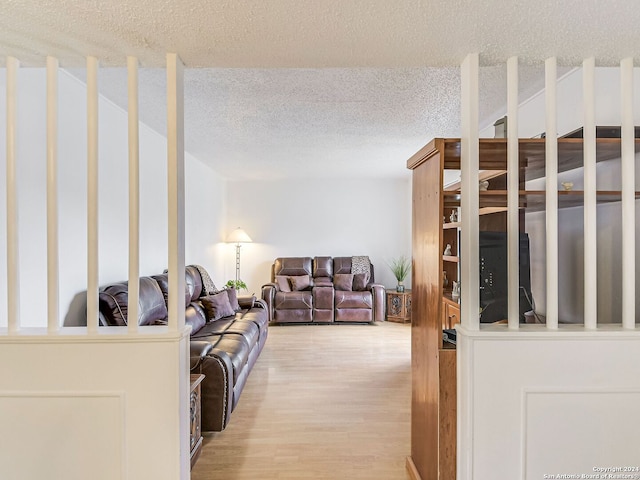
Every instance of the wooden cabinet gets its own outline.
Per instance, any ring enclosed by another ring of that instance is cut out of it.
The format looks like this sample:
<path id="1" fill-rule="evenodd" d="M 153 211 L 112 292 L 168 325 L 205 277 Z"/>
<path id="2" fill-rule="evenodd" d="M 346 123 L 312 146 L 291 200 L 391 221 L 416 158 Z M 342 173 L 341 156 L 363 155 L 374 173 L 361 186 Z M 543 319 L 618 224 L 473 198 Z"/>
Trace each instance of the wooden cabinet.
<path id="1" fill-rule="evenodd" d="M 411 320 L 411 290 L 406 290 L 403 292 L 399 292 L 391 290 L 386 290 L 386 317 L 387 321 L 403 323 L 410 322 Z"/>
<path id="2" fill-rule="evenodd" d="M 460 321 L 460 307 L 458 301 L 447 297 L 443 297 L 442 314 L 442 329 L 453 329 Z"/>
<path id="3" fill-rule="evenodd" d="M 460 280 L 460 218 L 451 218 L 451 213 L 460 207 L 460 182 L 455 180 L 455 173 L 460 171 L 461 139 L 436 138 L 426 145 L 408 160 L 407 167 L 412 170 L 412 248 L 413 260 L 412 283 L 412 443 L 407 465 L 413 477 L 423 480 L 455 480 L 455 374 L 455 350 L 442 349 L 442 329 L 454 327 L 460 320 L 460 305 L 452 293 L 453 282 Z M 479 229 L 483 231 L 506 232 L 507 188 L 507 139 L 479 139 L 479 180 L 482 184 L 479 194 Z M 545 139 L 520 139 L 519 144 L 519 230 L 526 232 L 525 212 L 543 211 L 545 207 L 545 189 L 525 189 L 528 181 L 542 178 L 545 174 Z M 558 172 L 565 172 L 583 165 L 583 138 L 559 138 L 558 143 Z M 597 162 L 620 158 L 620 138 L 597 138 Z M 558 209 L 583 205 L 583 192 L 579 190 L 564 190 L 559 186 Z M 621 201 L 620 191 L 597 191 L 597 203 Z M 635 151 L 639 151 L 640 141 L 636 140 Z"/>
<path id="4" fill-rule="evenodd" d="M 203 440 L 201 429 L 201 387 L 200 385 L 205 376 L 200 374 L 190 374 L 190 381 L 191 386 L 190 391 L 190 449 L 191 467 L 193 467 L 199 457 L 202 446 Z"/>

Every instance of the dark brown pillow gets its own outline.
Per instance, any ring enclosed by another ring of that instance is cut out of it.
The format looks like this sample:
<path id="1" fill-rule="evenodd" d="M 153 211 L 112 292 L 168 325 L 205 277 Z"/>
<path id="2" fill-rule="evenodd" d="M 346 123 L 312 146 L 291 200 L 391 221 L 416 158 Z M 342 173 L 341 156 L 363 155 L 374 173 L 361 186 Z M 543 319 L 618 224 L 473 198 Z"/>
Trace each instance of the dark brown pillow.
<path id="1" fill-rule="evenodd" d="M 226 291 L 222 291 L 215 294 L 202 297 L 200 299 L 207 315 L 208 322 L 209 321 L 217 320 L 224 317 L 236 315 L 229 301 L 229 297 Z"/>
<path id="2" fill-rule="evenodd" d="M 352 291 L 352 287 L 354 275 L 352 274 L 334 274 L 334 285 L 336 290 L 343 291 Z"/>
<path id="3" fill-rule="evenodd" d="M 230 305 L 234 312 L 237 312 L 241 310 L 237 297 L 237 290 L 233 287 L 232 287 L 224 289 L 227 293 L 229 300 Z"/>
<path id="4" fill-rule="evenodd" d="M 369 281 L 369 272 L 363 273 L 354 274 L 352 287 L 354 291 L 365 291 Z"/>
<path id="5" fill-rule="evenodd" d="M 276 275 L 275 278 L 276 284 L 278 285 L 278 289 L 282 292 L 291 292 L 291 287 L 287 276 L 281 275 Z"/>
<path id="6" fill-rule="evenodd" d="M 310 275 L 302 275 L 300 276 L 292 276 L 288 277 L 292 291 L 299 291 L 307 289 L 311 286 Z"/>

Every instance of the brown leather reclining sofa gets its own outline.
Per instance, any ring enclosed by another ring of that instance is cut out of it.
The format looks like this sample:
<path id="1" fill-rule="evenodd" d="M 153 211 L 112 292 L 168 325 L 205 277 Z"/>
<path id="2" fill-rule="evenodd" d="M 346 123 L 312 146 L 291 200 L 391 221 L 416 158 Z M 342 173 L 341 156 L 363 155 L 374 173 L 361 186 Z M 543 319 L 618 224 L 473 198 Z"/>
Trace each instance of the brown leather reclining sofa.
<path id="1" fill-rule="evenodd" d="M 185 323 L 192 327 L 190 342 L 191 350 L 190 373 L 203 373 L 205 377 L 201 385 L 202 431 L 222 431 L 227 425 L 250 373 L 266 341 L 268 332 L 268 318 L 267 307 L 263 302 L 252 297 L 238 297 L 233 289 L 208 295 L 204 290 L 201 274 L 195 266 L 186 266 Z M 149 277 L 141 277 L 139 295 L 139 325 L 166 325 L 168 316 L 167 304 L 168 292 L 168 278 L 166 274 Z M 127 281 L 101 287 L 99 295 L 100 325 L 119 326 L 127 325 Z"/>
<path id="2" fill-rule="evenodd" d="M 365 257 L 280 257 L 272 264 L 271 283 L 262 286 L 262 298 L 268 307 L 270 321 L 275 324 L 296 323 L 371 322 L 384 320 L 385 310 L 385 287 L 374 283 L 374 265 L 368 262 L 368 272 L 352 274 L 352 259 Z"/>

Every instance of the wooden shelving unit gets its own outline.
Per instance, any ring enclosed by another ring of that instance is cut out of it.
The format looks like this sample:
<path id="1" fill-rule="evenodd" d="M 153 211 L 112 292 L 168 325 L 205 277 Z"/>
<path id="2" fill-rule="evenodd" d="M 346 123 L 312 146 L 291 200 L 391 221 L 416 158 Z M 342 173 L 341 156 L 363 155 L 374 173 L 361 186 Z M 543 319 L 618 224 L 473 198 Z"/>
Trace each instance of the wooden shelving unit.
<path id="1" fill-rule="evenodd" d="M 459 300 L 451 295 L 452 282 L 459 280 L 459 242 L 460 222 L 447 222 L 452 211 L 460 206 L 460 183 L 443 186 L 444 170 L 460 170 L 460 139 L 435 138 L 408 160 L 407 167 L 413 171 L 413 201 L 412 342 L 413 395 L 412 402 L 412 436 L 411 455 L 408 459 L 408 469 L 418 472 L 422 480 L 452 480 L 456 479 L 455 458 L 455 403 L 455 350 L 451 350 L 442 343 L 442 329 L 453 326 L 460 318 Z M 507 146 L 506 139 L 481 139 L 479 143 L 479 181 L 489 180 L 489 190 L 479 192 L 480 229 L 490 231 L 506 231 L 507 192 L 506 188 Z M 545 177 L 545 139 L 520 139 L 519 144 L 519 182 L 520 230 L 525 231 L 525 212 L 544 211 L 546 194 L 544 190 L 525 190 L 526 181 Z M 560 138 L 558 142 L 558 172 L 565 172 L 581 167 L 583 163 L 583 138 Z M 597 138 L 596 143 L 596 162 L 621 158 L 620 138 Z M 585 194 L 579 190 L 558 190 L 558 209 L 583 206 Z M 597 203 L 619 202 L 622 198 L 619 191 L 598 191 Z M 443 255 L 447 243 L 451 245 L 452 255 Z M 635 150 L 640 152 L 640 140 L 636 139 Z M 640 198 L 640 192 L 636 192 L 636 198 Z"/>

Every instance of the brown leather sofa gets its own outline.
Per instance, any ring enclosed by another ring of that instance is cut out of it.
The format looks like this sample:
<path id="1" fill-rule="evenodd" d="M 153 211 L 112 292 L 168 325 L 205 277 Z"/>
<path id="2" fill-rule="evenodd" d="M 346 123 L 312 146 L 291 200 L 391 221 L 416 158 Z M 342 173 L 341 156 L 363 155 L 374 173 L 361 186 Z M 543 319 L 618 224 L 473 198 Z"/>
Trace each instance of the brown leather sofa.
<path id="1" fill-rule="evenodd" d="M 374 283 L 374 266 L 369 261 L 367 273 L 352 274 L 352 257 L 280 257 L 272 264 L 271 283 L 262 286 L 262 297 L 268 308 L 270 322 L 277 324 L 304 323 L 371 322 L 384 320 L 385 308 L 385 287 Z"/>
<path id="2" fill-rule="evenodd" d="M 266 341 L 268 332 L 268 313 L 265 303 L 252 297 L 237 297 L 235 290 L 224 290 L 214 295 L 207 295 L 203 288 L 203 281 L 198 269 L 189 265 L 186 269 L 185 314 L 185 323 L 192 327 L 190 340 L 191 352 L 190 373 L 203 373 L 205 377 L 201 385 L 202 431 L 222 431 L 227 425 L 231 415 L 237 404 L 247 379 Z M 168 314 L 167 306 L 168 280 L 166 273 L 149 277 L 141 277 L 139 299 L 139 325 L 166 325 Z M 104 286 L 99 290 L 100 325 L 119 326 L 127 325 L 127 281 Z"/>

